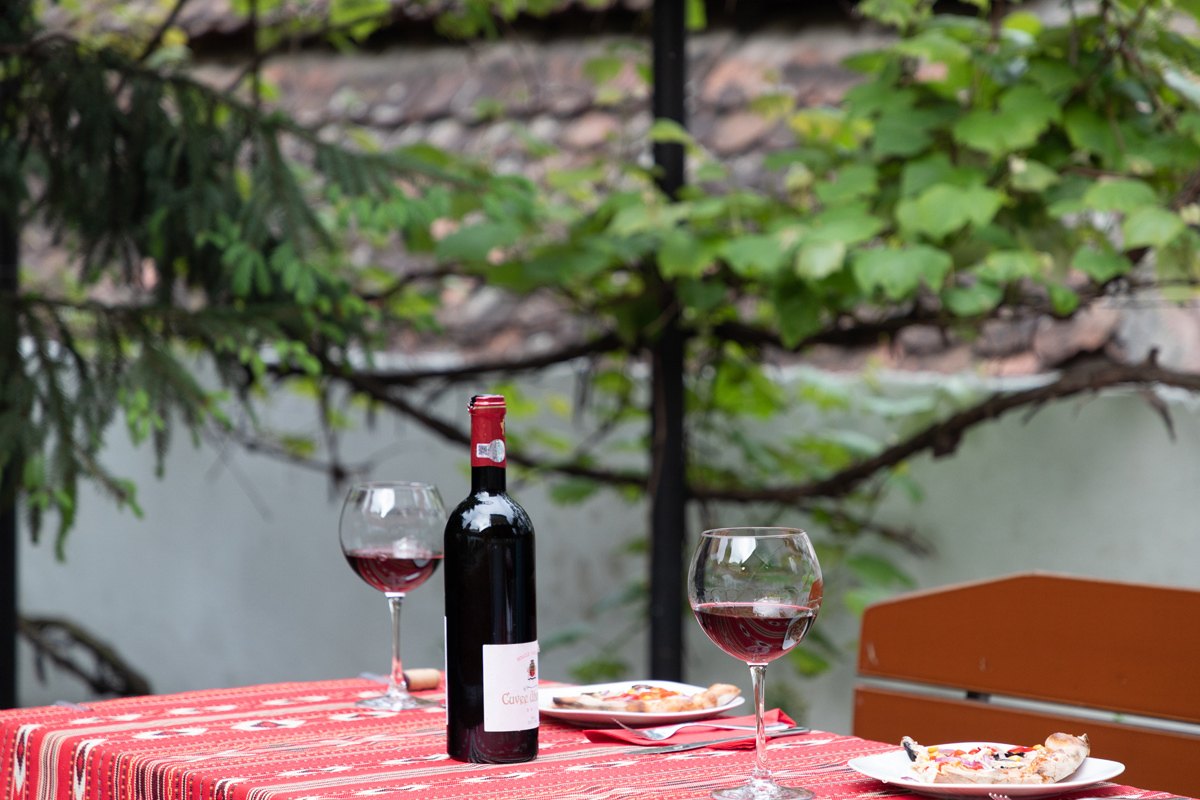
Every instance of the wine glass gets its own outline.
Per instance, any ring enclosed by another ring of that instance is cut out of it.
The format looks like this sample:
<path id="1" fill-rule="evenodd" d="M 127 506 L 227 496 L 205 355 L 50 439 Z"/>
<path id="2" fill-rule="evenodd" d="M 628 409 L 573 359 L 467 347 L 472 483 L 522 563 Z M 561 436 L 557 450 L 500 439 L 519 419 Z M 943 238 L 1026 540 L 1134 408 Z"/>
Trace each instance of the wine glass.
<path id="1" fill-rule="evenodd" d="M 756 750 L 754 770 L 744 785 L 714 791 L 711 796 L 720 800 L 806 800 L 814 796 L 808 789 L 779 786 L 773 779 L 765 763 L 766 740 L 763 721 L 765 669 L 768 663 L 784 655 L 801 641 L 815 620 L 822 600 L 823 582 L 819 563 L 807 534 L 800 529 L 775 527 L 741 527 L 703 531 L 691 561 L 688 579 L 689 601 L 700 626 L 711 641 L 728 654 L 747 663 L 751 671 L 756 721 Z"/>
<path id="2" fill-rule="evenodd" d="M 400 615 L 402 602 L 407 592 L 421 585 L 434 573 L 443 556 L 442 535 L 446 512 L 438 490 L 433 485 L 417 482 L 359 482 L 350 487 L 342 508 L 339 524 L 339 535 L 342 552 L 352 569 L 369 585 L 385 594 L 389 603 L 392 626 L 392 660 L 387 693 L 359 701 L 359 705 L 377 709 L 398 710 L 433 705 L 408 694 L 400 654 Z"/>

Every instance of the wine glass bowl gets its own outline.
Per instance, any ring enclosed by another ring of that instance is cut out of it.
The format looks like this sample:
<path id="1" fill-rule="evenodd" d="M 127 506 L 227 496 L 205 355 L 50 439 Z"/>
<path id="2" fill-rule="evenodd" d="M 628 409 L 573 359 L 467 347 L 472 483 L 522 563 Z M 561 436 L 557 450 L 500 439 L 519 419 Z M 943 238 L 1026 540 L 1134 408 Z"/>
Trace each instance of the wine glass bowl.
<path id="1" fill-rule="evenodd" d="M 431 705 L 410 695 L 405 685 L 400 654 L 400 608 L 406 594 L 427 581 L 441 563 L 443 551 L 442 531 L 447 515 L 437 488 L 428 483 L 371 481 L 355 483 L 348 489 L 339 520 L 339 538 L 343 555 L 350 566 L 363 581 L 385 595 L 388 600 L 392 623 L 392 665 L 387 692 L 382 695 L 361 700 L 360 705 L 383 710 L 399 710 Z"/>
<path id="2" fill-rule="evenodd" d="M 745 662 L 751 670 L 756 716 L 756 745 L 755 768 L 744 785 L 714 791 L 711 795 L 719 800 L 806 800 L 814 795 L 807 789 L 784 787 L 774 782 L 765 763 L 766 738 L 763 723 L 765 670 L 768 663 L 785 655 L 803 640 L 819 613 L 823 592 L 823 582 L 819 563 L 807 534 L 800 529 L 776 527 L 719 528 L 703 532 L 691 560 L 688 577 L 689 602 L 701 628 L 714 644 L 731 656 Z"/>

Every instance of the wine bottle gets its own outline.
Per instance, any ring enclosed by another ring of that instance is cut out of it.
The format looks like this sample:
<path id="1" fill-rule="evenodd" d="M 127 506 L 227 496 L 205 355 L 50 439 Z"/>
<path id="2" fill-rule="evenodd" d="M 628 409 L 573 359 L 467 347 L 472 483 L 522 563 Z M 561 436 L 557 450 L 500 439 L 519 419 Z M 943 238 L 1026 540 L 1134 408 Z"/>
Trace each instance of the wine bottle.
<path id="1" fill-rule="evenodd" d="M 471 492 L 448 517 L 444 542 L 445 630 L 448 754 L 456 760 L 480 763 L 515 763 L 535 759 L 538 749 L 538 658 L 534 558 L 534 530 L 528 515 L 506 492 L 505 399 L 500 395 L 477 395 L 471 399 Z"/>

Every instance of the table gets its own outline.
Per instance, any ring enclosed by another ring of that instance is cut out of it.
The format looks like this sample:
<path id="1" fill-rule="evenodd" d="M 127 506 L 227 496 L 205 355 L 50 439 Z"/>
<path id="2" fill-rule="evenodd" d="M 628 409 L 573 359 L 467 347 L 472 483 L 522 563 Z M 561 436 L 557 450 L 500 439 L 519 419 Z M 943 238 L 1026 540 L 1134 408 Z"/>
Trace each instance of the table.
<path id="1" fill-rule="evenodd" d="M 706 798 L 711 788 L 739 783 L 752 767 L 753 751 L 704 749 L 672 754 L 644 754 L 635 745 L 590 743 L 579 728 L 543 720 L 538 759 L 518 765 L 479 765 L 456 762 L 445 756 L 444 711 L 440 708 L 392 713 L 355 707 L 355 699 L 380 692 L 380 685 L 361 678 L 208 690 L 102 701 L 83 707 L 57 706 L 0 711 L 0 800 L 330 800 L 377 797 L 458 800 L 465 797 L 495 800 L 593 800 Z M 896 747 L 851 736 L 817 732 L 776 740 L 769 745 L 769 763 L 779 780 L 809 787 L 828 800 L 866 800 L 883 796 L 911 797 L 848 769 L 847 759 Z M 1079 794 L 1116 800 L 1158 800 L 1172 795 L 1104 783 Z"/>

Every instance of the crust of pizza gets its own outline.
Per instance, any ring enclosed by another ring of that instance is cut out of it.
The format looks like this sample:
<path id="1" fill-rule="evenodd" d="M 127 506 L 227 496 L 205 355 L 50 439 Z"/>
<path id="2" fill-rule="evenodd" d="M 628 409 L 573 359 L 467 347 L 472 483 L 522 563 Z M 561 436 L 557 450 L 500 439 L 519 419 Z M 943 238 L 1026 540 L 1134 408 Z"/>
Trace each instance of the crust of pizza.
<path id="1" fill-rule="evenodd" d="M 1015 784 L 1041 784 L 1058 782 L 1070 776 L 1080 767 L 1091 750 L 1086 734 L 1076 736 L 1059 732 L 1048 737 L 1044 744 L 1031 747 L 1000 748 L 992 746 L 981 746 L 969 750 L 945 749 L 921 746 L 909 737 L 904 737 L 903 744 L 913 762 L 912 769 L 920 780 L 930 783 Z"/>
<path id="2" fill-rule="evenodd" d="M 628 713 L 666 713 L 701 710 L 723 706 L 740 694 L 740 688 L 727 684 L 713 684 L 703 691 L 691 695 L 650 685 L 634 684 L 628 691 L 618 694 L 605 692 L 585 693 L 574 695 L 553 696 L 555 707 Z"/>
<path id="3" fill-rule="evenodd" d="M 1045 742 L 1045 749 L 1034 758 L 1036 771 L 1048 778 L 1048 782 L 1059 782 L 1075 772 L 1082 764 L 1090 752 L 1090 744 L 1085 734 L 1075 736 L 1061 732 L 1050 735 Z"/>

